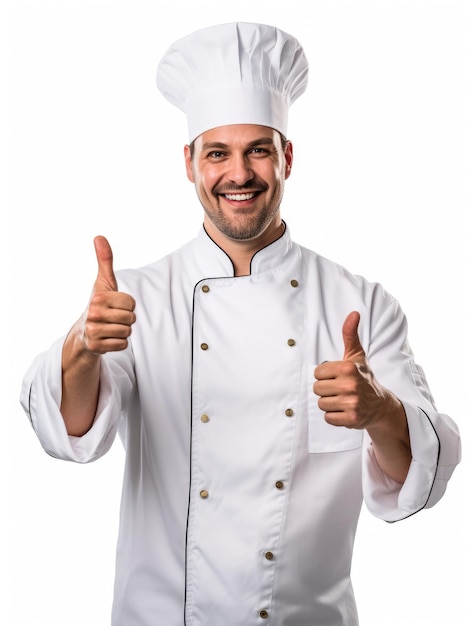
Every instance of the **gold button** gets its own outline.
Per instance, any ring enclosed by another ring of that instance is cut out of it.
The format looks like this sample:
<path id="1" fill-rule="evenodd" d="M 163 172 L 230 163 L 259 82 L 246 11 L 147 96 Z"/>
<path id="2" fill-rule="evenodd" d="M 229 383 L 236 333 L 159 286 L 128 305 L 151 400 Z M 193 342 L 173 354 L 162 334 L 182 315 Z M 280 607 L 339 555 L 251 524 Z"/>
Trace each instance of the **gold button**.
<path id="1" fill-rule="evenodd" d="M 275 485 L 277 489 L 281 490 L 282 489 L 284 488 L 284 484 L 283 481 L 276 481 Z"/>
<path id="2" fill-rule="evenodd" d="M 201 347 L 202 350 L 208 350 L 209 347 L 207 343 L 202 343 L 200 347 Z"/>
<path id="3" fill-rule="evenodd" d="M 289 408 L 285 410 L 285 415 L 289 417 L 292 417 L 294 415 L 294 411 L 290 408 Z"/>
<path id="4" fill-rule="evenodd" d="M 203 423 L 205 423 L 209 422 L 210 419 L 208 415 L 204 414 L 200 416 L 202 417 L 200 418 Z"/>
<path id="5" fill-rule="evenodd" d="M 205 285 L 202 286 L 202 290 L 204 293 L 208 293 L 210 290 L 209 286 Z"/>
<path id="6" fill-rule="evenodd" d="M 294 339 L 288 339 L 287 344 L 288 342 L 288 345 L 292 347 L 292 346 L 296 345 L 294 344 L 296 343 Z"/>
<path id="7" fill-rule="evenodd" d="M 265 610 L 260 610 L 259 612 L 259 616 L 263 619 L 267 619 L 269 615 L 267 611 Z"/>
<path id="8" fill-rule="evenodd" d="M 291 286 L 294 287 L 294 288 L 299 286 L 299 284 L 297 280 L 293 279 L 290 282 Z"/>
<path id="9" fill-rule="evenodd" d="M 208 491 L 203 489 L 203 490 L 200 491 L 200 496 L 202 499 L 206 499 L 210 496 L 209 495 Z"/>
<path id="10" fill-rule="evenodd" d="M 265 554 L 265 558 L 270 561 L 274 559 L 274 555 L 271 551 L 267 551 Z"/>

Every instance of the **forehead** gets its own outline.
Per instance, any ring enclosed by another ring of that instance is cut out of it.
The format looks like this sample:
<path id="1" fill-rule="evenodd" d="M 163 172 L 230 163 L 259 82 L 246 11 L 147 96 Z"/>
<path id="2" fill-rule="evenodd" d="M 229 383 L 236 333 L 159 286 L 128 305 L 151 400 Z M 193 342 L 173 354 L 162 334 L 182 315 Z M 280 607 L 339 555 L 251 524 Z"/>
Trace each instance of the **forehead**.
<path id="1" fill-rule="evenodd" d="M 272 128 L 266 126 L 247 124 L 240 124 L 236 125 L 230 125 L 218 127 L 206 131 L 199 135 L 195 141 L 195 146 L 200 149 L 209 144 L 218 144 L 235 147 L 244 146 L 257 142 L 264 143 L 275 143 L 280 140 L 278 132 Z"/>

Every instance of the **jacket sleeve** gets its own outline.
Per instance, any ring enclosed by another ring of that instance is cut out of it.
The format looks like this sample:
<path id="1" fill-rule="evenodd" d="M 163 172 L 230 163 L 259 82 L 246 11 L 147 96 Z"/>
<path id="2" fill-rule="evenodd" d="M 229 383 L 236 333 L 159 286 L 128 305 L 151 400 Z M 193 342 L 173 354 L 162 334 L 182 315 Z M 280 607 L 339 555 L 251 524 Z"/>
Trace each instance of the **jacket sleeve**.
<path id="1" fill-rule="evenodd" d="M 448 481 L 461 457 L 460 437 L 458 427 L 448 415 L 437 411 L 422 368 L 416 364 L 407 339 L 407 321 L 397 302 L 393 299 L 376 320 L 373 307 L 368 355 L 369 362 L 377 380 L 400 399 L 404 407 L 407 419 L 411 444 L 412 461 L 405 483 L 401 485 L 388 477 L 380 468 L 374 455 L 370 438 L 365 432 L 363 455 L 363 490 L 366 507 L 376 516 L 389 522 L 394 522 L 412 515 L 422 509 L 431 507 L 439 501 L 445 492 Z M 384 294 L 377 294 L 380 300 L 384 298 Z"/>
<path id="2" fill-rule="evenodd" d="M 100 391 L 97 412 L 91 429 L 81 437 L 68 436 L 60 410 L 62 387 L 61 356 L 64 337 L 54 343 L 49 350 L 36 357 L 23 380 L 20 401 L 44 450 L 50 455 L 59 459 L 83 463 L 95 461 L 106 453 L 111 447 L 123 419 L 126 402 L 132 392 L 134 381 L 132 362 L 132 354 L 129 348 L 116 356 L 105 355 L 101 360 Z"/>

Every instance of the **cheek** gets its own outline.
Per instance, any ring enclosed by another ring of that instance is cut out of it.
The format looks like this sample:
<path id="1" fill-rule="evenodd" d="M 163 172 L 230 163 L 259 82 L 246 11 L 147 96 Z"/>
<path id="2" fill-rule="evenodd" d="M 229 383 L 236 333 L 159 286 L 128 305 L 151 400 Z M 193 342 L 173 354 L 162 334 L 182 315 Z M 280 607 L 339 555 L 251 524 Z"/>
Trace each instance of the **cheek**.
<path id="1" fill-rule="evenodd" d="M 211 172 L 205 172 L 199 175 L 198 181 L 199 187 L 207 194 L 211 194 L 213 190 L 217 184 L 220 179 Z"/>
<path id="2" fill-rule="evenodd" d="M 211 182 L 205 177 L 199 176 L 196 180 L 195 185 L 197 193 L 199 197 L 207 202 L 212 202 L 214 199 Z"/>
<path id="3" fill-rule="evenodd" d="M 281 182 L 283 178 L 284 170 L 282 163 L 274 162 L 269 164 L 267 163 L 265 167 L 259 170 L 259 175 L 268 183 L 273 187 L 276 187 Z"/>

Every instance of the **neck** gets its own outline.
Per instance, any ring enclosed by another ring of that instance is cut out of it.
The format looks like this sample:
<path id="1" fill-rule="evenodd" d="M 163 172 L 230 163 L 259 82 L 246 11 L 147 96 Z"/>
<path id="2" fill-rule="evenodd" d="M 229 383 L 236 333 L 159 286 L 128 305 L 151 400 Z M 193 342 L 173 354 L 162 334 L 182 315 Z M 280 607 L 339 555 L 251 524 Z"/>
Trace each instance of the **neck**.
<path id="1" fill-rule="evenodd" d="M 216 228 L 209 220 L 205 220 L 204 225 L 206 231 L 211 238 L 230 258 L 234 267 L 234 276 L 245 276 L 250 274 L 250 266 L 252 258 L 258 251 L 267 246 L 282 236 L 285 229 L 285 225 L 280 218 L 279 222 L 268 228 L 256 238 L 249 240 L 234 240 L 227 237 Z"/>

